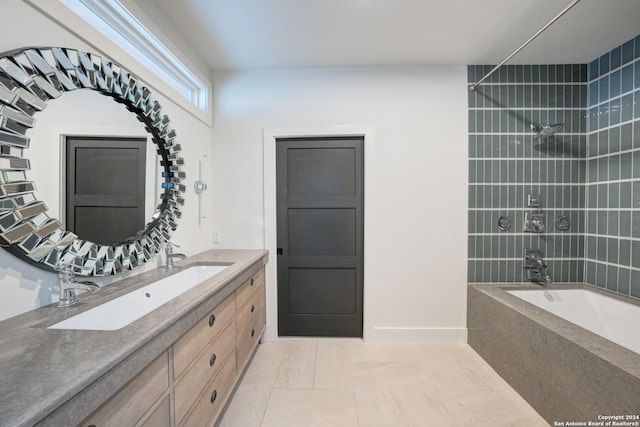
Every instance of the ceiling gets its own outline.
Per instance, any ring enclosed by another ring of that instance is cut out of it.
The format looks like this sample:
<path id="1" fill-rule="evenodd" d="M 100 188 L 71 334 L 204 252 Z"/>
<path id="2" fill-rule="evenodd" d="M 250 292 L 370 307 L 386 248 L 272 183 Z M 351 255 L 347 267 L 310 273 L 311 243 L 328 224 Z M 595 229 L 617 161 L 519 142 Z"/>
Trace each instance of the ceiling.
<path id="1" fill-rule="evenodd" d="M 304 67 L 335 67 L 494 64 L 499 63 L 569 4 L 571 0 L 134 0 L 148 16 L 161 16 L 165 24 L 169 23 L 206 65 L 213 70 Z M 509 62 L 524 64 L 586 63 L 640 33 L 640 0 L 582 0 Z"/>

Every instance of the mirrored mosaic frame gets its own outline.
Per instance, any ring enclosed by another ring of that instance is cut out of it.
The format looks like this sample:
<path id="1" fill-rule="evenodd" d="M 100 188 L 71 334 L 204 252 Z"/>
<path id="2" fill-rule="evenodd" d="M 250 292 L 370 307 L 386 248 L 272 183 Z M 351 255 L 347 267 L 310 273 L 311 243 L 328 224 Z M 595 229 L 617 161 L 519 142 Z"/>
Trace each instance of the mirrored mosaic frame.
<path id="1" fill-rule="evenodd" d="M 133 268 L 152 259 L 169 239 L 176 228 L 184 201 L 185 184 L 180 144 L 176 143 L 176 132 L 171 128 L 169 119 L 151 93 L 136 77 L 119 65 L 98 55 L 74 49 L 58 47 L 37 47 L 20 49 L 0 55 L 0 244 L 11 253 L 32 264 L 51 271 L 58 271 L 63 264 L 72 264 L 77 275 L 88 276 L 113 275 Z M 162 170 L 162 191 L 160 203 L 150 222 L 143 229 L 123 243 L 111 244 L 100 244 L 81 239 L 73 233 L 64 229 L 60 221 L 48 215 L 46 204 L 36 198 L 36 184 L 26 178 L 31 165 L 24 152 L 32 143 L 25 133 L 35 125 L 35 115 L 46 108 L 48 101 L 59 97 L 66 92 L 81 89 L 95 90 L 121 103 L 142 122 L 156 144 Z"/>

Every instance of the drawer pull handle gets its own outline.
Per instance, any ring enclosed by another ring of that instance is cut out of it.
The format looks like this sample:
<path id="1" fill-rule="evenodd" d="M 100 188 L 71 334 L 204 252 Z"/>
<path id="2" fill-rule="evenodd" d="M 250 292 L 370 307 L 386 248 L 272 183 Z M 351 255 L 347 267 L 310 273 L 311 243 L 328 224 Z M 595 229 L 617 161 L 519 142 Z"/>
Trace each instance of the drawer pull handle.
<path id="1" fill-rule="evenodd" d="M 217 358 L 216 354 L 215 353 L 211 355 L 210 360 L 210 366 L 213 366 L 214 365 Z"/>
<path id="2" fill-rule="evenodd" d="M 255 333 L 255 329 L 252 329 L 251 333 L 251 337 L 254 337 Z"/>
<path id="3" fill-rule="evenodd" d="M 251 278 L 250 281 L 250 286 L 253 286 L 254 284 L 254 278 Z"/>
<path id="4" fill-rule="evenodd" d="M 209 317 L 209 321 L 208 323 L 210 327 L 212 327 L 214 323 L 216 318 L 214 314 L 213 314 Z"/>
<path id="5" fill-rule="evenodd" d="M 217 397 L 217 390 L 214 390 L 211 396 L 210 401 L 212 403 L 214 403 Z"/>
<path id="6" fill-rule="evenodd" d="M 250 310 L 252 314 L 255 310 L 255 306 L 253 304 L 251 307 L 251 310 Z"/>

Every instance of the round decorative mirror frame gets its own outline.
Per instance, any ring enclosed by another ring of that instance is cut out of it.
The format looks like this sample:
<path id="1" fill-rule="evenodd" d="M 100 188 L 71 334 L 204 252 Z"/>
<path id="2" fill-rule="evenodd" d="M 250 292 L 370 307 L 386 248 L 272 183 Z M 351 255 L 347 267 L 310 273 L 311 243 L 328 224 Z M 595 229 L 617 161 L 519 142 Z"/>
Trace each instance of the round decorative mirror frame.
<path id="1" fill-rule="evenodd" d="M 184 205 L 184 173 L 180 169 L 184 163 L 175 139 L 176 135 L 160 105 L 152 96 L 149 90 L 124 68 L 97 55 L 69 48 L 25 48 L 0 55 L 0 245 L 15 255 L 41 268 L 56 271 L 64 264 L 71 264 L 77 274 L 85 276 L 100 276 L 116 274 L 150 260 L 168 240 L 177 227 L 176 221 L 181 215 L 180 206 Z M 151 135 L 161 159 L 163 181 L 161 199 L 158 209 L 145 229 L 120 244 L 100 244 L 78 238 L 75 234 L 64 229 L 60 221 L 47 215 L 47 206 L 35 196 L 36 184 L 27 180 L 26 173 L 30 168 L 29 160 L 22 153 L 30 144 L 26 131 L 35 125 L 34 114 L 45 109 L 49 100 L 60 97 L 63 93 L 79 89 L 90 89 L 111 97 L 134 113 Z"/>

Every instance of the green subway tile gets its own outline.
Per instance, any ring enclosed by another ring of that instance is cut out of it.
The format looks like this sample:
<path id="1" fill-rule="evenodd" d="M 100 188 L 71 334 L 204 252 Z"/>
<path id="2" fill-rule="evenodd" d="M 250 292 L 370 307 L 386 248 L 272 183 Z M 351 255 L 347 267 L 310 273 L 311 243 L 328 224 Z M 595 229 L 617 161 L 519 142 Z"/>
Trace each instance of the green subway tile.
<path id="1" fill-rule="evenodd" d="M 625 266 L 631 266 L 631 241 L 624 239 L 620 239 L 619 244 L 619 264 Z"/>
<path id="2" fill-rule="evenodd" d="M 609 238 L 608 240 L 607 238 L 607 261 L 610 263 L 617 264 L 618 262 L 618 239 L 613 238 Z"/>
<path id="3" fill-rule="evenodd" d="M 498 186 L 493 186 L 492 189 L 492 208 L 501 208 L 500 203 L 501 203 L 500 199 L 501 193 L 501 188 Z"/>
<path id="4" fill-rule="evenodd" d="M 593 262 L 587 262 L 586 269 L 586 279 L 585 277 L 586 282 L 590 284 L 595 285 L 596 279 L 596 264 Z"/>
<path id="5" fill-rule="evenodd" d="M 588 188 L 587 198 L 588 200 L 587 207 L 592 209 L 597 207 L 597 189 L 598 189 L 597 185 L 593 184 L 587 186 Z"/>
<path id="6" fill-rule="evenodd" d="M 632 213 L 632 237 L 636 238 L 640 238 L 640 211 L 636 210 L 635 209 Z"/>
<path id="7" fill-rule="evenodd" d="M 625 64 L 633 60 L 634 58 L 634 40 L 632 39 L 623 44 L 622 47 L 621 64 Z"/>
<path id="8" fill-rule="evenodd" d="M 609 178 L 609 159 L 606 157 L 602 157 L 598 159 L 598 181 L 607 181 Z M 635 162 L 635 158 L 634 161 Z M 634 164 L 635 167 L 635 163 Z"/>
<path id="9" fill-rule="evenodd" d="M 598 198 L 597 207 L 600 208 L 606 208 L 608 205 L 608 191 L 607 184 L 599 184 L 597 185 L 598 191 Z M 606 180 L 606 176 L 601 178 L 602 182 Z"/>
<path id="10" fill-rule="evenodd" d="M 633 270 L 632 273 L 629 295 L 640 298 L 640 271 L 637 271 Z"/>
<path id="11" fill-rule="evenodd" d="M 633 116 L 633 94 L 626 94 L 621 100 L 621 119 L 620 119 L 622 123 L 632 120 Z"/>
<path id="12" fill-rule="evenodd" d="M 607 268 L 606 289 L 613 291 L 617 291 L 618 287 L 618 268 L 610 265 Z"/>
<path id="13" fill-rule="evenodd" d="M 615 211 L 609 211 L 608 213 L 607 228 L 607 233 L 608 235 L 617 236 L 619 232 L 619 228 L 618 230 L 619 224 L 619 212 Z"/>
<path id="14" fill-rule="evenodd" d="M 630 270 L 625 268 L 618 268 L 618 287 L 617 291 L 622 294 L 629 295 L 630 287 Z"/>
<path id="15" fill-rule="evenodd" d="M 633 138 L 632 134 L 633 126 L 631 123 L 625 123 L 620 128 L 620 151 L 628 150 L 633 148 Z"/>
<path id="16" fill-rule="evenodd" d="M 626 152 L 621 154 L 620 159 L 620 179 L 626 179 L 631 178 L 633 173 L 633 152 Z"/>
<path id="17" fill-rule="evenodd" d="M 632 241 L 631 260 L 631 266 L 635 268 L 640 268 L 640 241 Z"/>
<path id="18" fill-rule="evenodd" d="M 609 200 L 608 207 L 611 208 L 618 208 L 619 206 L 619 184 L 617 183 L 611 183 L 608 190 L 609 196 Z M 611 179 L 617 179 L 617 177 L 615 178 L 612 177 Z"/>
<path id="19" fill-rule="evenodd" d="M 600 102 L 601 102 L 610 98 L 609 92 L 610 80 L 610 76 L 603 76 L 599 81 L 599 98 Z"/>
<path id="20" fill-rule="evenodd" d="M 632 208 L 636 208 L 636 209 L 640 207 L 640 181 L 633 181 L 632 186 Z"/>
<path id="21" fill-rule="evenodd" d="M 587 214 L 587 232 L 593 234 L 597 233 L 597 211 L 588 211 Z"/>
<path id="22" fill-rule="evenodd" d="M 597 211 L 598 219 L 597 233 L 601 235 L 605 235 L 607 232 L 607 225 L 608 213 L 605 211 Z"/>
<path id="23" fill-rule="evenodd" d="M 608 133 L 609 151 L 607 152 L 612 153 L 619 152 L 621 145 L 621 136 L 620 127 L 611 128 Z"/>
<path id="24" fill-rule="evenodd" d="M 587 238 L 587 242 L 586 253 L 587 258 L 594 260 L 597 258 L 597 252 L 596 237 L 592 236 L 588 236 Z"/>
<path id="25" fill-rule="evenodd" d="M 619 186 L 620 191 L 619 198 L 619 202 L 620 208 L 630 208 L 632 205 L 631 186 L 631 182 L 621 182 Z"/>
<path id="26" fill-rule="evenodd" d="M 489 174 L 487 177 L 487 181 L 491 183 L 498 183 L 500 178 L 500 161 L 498 160 L 488 160 L 489 163 L 490 161 L 490 167 L 488 168 Z M 485 172 L 487 172 L 487 169 L 485 169 Z"/>
<path id="27" fill-rule="evenodd" d="M 620 70 L 617 70 L 610 74 L 610 82 L 609 80 L 610 85 L 609 94 L 610 98 L 613 98 L 619 96 L 621 92 L 621 75 Z"/>
<path id="28" fill-rule="evenodd" d="M 491 278 L 491 262 L 489 261 L 483 261 L 483 269 L 481 278 L 482 282 L 488 283 L 492 281 Z"/>
<path id="29" fill-rule="evenodd" d="M 595 284 L 596 286 L 604 288 L 606 285 L 606 272 L 607 266 L 604 264 L 597 263 L 596 266 L 596 275 Z"/>
<path id="30" fill-rule="evenodd" d="M 475 233 L 476 231 L 476 225 L 475 227 L 476 221 L 476 212 L 471 210 L 468 213 L 468 233 Z"/>
<path id="31" fill-rule="evenodd" d="M 597 255 L 596 259 L 599 261 L 606 261 L 607 259 L 607 239 L 603 237 L 598 237 L 596 242 L 597 246 Z"/>
<path id="32" fill-rule="evenodd" d="M 619 211 L 619 236 L 631 237 L 631 211 Z"/>
<path id="33" fill-rule="evenodd" d="M 468 236 L 468 258 L 476 258 L 476 250 L 475 246 L 476 242 L 476 237 L 474 236 Z"/>

